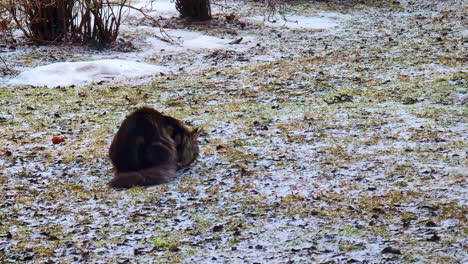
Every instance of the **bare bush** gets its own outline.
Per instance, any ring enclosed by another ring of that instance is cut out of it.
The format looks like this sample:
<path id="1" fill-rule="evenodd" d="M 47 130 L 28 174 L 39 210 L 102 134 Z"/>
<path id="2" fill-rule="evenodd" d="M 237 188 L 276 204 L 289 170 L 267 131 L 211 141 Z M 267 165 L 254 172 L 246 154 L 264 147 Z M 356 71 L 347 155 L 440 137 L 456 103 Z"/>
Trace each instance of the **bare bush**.
<path id="1" fill-rule="evenodd" d="M 73 24 L 76 27 L 73 31 L 75 35 L 75 38 L 84 43 L 92 43 L 100 47 L 104 47 L 116 40 L 121 22 L 123 17 L 123 10 L 126 4 L 127 0 L 118 0 L 114 1 L 108 0 L 78 0 L 79 4 L 77 8 L 78 12 Z"/>
<path id="2" fill-rule="evenodd" d="M 9 15 L 19 29 L 22 30 L 26 38 L 36 43 L 50 43 L 63 42 L 67 41 L 91 44 L 101 48 L 105 47 L 116 40 L 122 18 L 122 13 L 127 1 L 128 0 L 3 0 L 0 4 L 0 8 L 8 11 Z"/>
<path id="3" fill-rule="evenodd" d="M 284 3 L 288 1 L 286 0 L 261 0 L 267 7 L 268 8 L 268 12 L 265 17 L 266 21 L 275 21 L 277 16 L 279 16 L 283 19 L 285 19 L 285 7 Z"/>
<path id="4" fill-rule="evenodd" d="M 11 25 L 9 20 L 8 17 L 6 10 L 0 10 L 0 43 L 11 43 L 13 42 L 13 38 Z"/>

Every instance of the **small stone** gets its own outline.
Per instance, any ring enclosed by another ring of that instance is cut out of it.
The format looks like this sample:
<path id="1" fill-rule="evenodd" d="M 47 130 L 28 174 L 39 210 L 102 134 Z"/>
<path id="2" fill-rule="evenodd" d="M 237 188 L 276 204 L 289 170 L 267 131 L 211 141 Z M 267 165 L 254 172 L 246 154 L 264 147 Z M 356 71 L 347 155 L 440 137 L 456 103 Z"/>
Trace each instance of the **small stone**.
<path id="1" fill-rule="evenodd" d="M 429 238 L 428 237 L 427 241 L 435 242 L 440 241 L 441 237 L 436 234 L 434 234 Z"/>
<path id="2" fill-rule="evenodd" d="M 387 247 L 383 249 L 381 253 L 384 254 L 395 254 L 400 255 L 402 254 L 400 250 L 395 248 L 389 247 Z"/>
<path id="3" fill-rule="evenodd" d="M 217 145 L 216 148 L 216 150 L 220 150 L 224 148 L 225 147 L 221 145 Z"/>
<path id="4" fill-rule="evenodd" d="M 180 248 L 176 245 L 172 245 L 167 249 L 171 252 L 176 252 L 180 251 Z"/>
<path id="5" fill-rule="evenodd" d="M 376 208 L 378 207 L 372 209 L 372 211 L 376 213 L 383 214 L 385 213 L 383 209 L 381 208 Z"/>
<path id="6" fill-rule="evenodd" d="M 407 98 L 403 98 L 402 103 L 406 105 L 409 105 L 417 103 L 418 101 L 417 99 L 409 97 L 405 97 Z"/>
<path id="7" fill-rule="evenodd" d="M 224 226 L 222 225 L 216 225 L 218 226 L 214 226 L 212 230 L 214 231 L 212 232 L 219 232 L 223 230 L 224 228 Z"/>

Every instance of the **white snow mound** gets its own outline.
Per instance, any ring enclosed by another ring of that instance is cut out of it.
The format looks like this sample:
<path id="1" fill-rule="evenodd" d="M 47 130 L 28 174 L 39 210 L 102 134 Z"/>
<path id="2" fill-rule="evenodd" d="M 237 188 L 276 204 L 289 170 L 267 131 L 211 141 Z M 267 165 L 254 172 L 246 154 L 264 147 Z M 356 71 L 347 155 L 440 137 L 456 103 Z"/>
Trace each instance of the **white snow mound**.
<path id="1" fill-rule="evenodd" d="M 116 78 L 121 79 L 151 75 L 168 71 L 165 67 L 137 62 L 118 59 L 107 59 L 103 60 L 76 62 L 61 62 L 38 67 L 21 73 L 15 78 L 7 82 L 12 85 L 28 85 L 54 87 L 59 86 L 65 86 L 85 84 L 90 82 Z"/>

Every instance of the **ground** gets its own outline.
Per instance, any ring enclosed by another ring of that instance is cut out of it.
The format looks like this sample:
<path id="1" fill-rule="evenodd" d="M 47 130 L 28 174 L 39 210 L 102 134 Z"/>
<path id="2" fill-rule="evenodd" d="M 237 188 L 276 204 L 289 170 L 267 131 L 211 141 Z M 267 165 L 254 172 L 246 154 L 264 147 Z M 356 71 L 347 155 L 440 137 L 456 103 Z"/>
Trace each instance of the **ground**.
<path id="1" fill-rule="evenodd" d="M 0 91 L 0 262 L 5 263 L 423 263 L 467 263 L 467 120 L 466 45 L 462 40 L 467 31 L 461 1 L 431 1 L 420 0 L 385 3 L 340 1 L 293 1 L 286 12 L 297 15 L 336 11 L 345 17 L 338 28 L 321 30 L 269 27 L 254 24 L 226 23 L 221 15 L 212 23 L 187 26 L 192 30 L 219 37 L 232 34 L 252 40 L 242 51 L 231 49 L 176 52 L 173 65 L 186 69 L 154 78 L 117 83 L 110 81 L 63 87 L 4 86 Z M 105 186 L 114 173 L 106 152 L 120 123 L 128 112 L 142 105 L 151 106 L 205 131 L 200 139 L 201 155 L 194 166 L 180 173 L 175 181 L 159 186 L 116 191 Z M 18 47 L 41 57 L 32 64 L 45 64 L 42 55 L 57 51 L 60 47 Z M 50 141 L 53 135 L 64 136 L 65 142 L 55 145 Z M 167 62 L 170 54 L 153 59 L 158 63 Z M 260 8 L 250 2 L 252 12 Z"/>

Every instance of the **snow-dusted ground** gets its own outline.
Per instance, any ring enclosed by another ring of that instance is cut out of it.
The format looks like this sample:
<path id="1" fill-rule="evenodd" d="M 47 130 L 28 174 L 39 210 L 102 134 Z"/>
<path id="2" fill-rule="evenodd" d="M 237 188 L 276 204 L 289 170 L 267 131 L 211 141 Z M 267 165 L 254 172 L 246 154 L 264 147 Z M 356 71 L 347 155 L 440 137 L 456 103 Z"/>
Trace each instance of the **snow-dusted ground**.
<path id="1" fill-rule="evenodd" d="M 175 14 L 168 1 L 160 12 L 174 45 L 160 40 L 160 30 L 144 20 L 131 19 L 122 27 L 122 39 L 133 43 L 137 50 L 126 52 L 114 50 L 100 52 L 78 47 L 19 47 L 1 54 L 6 63 L 25 73 L 65 62 L 99 65 L 101 60 L 120 60 L 163 68 L 166 73 L 139 77 L 94 79 L 90 85 L 52 87 L 4 86 L 0 91 L 0 262 L 9 263 L 347 263 L 466 263 L 467 165 L 467 87 L 462 38 L 466 31 L 460 22 L 464 14 L 459 1 L 433 1 L 419 0 L 366 4 L 350 1 L 300 1 L 289 7 L 289 18 L 300 18 L 297 24 L 254 21 L 262 9 L 253 2 L 243 3 L 225 12 L 241 14 L 239 21 L 229 22 L 220 13 L 212 23 L 191 25 L 168 19 Z M 192 168 L 180 173 L 176 180 L 166 185 L 120 191 L 110 190 L 106 185 L 113 175 L 106 152 L 117 127 L 129 111 L 140 105 L 148 105 L 203 129 L 205 133 L 200 139 L 201 155 Z M 66 141 L 54 146 L 50 141 L 53 135 L 62 135 Z M 317 19 L 321 22 L 313 27 L 304 25 Z M 5 83 L 16 76 L 5 76 Z M 231 42 L 243 38 L 238 45 Z"/>

